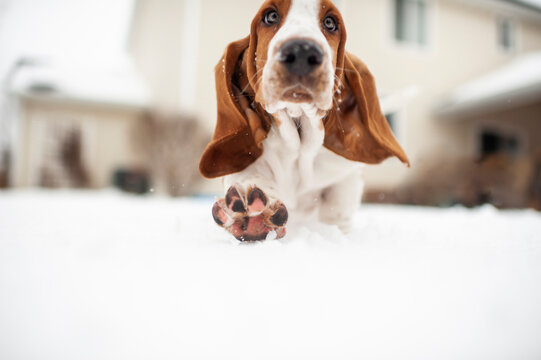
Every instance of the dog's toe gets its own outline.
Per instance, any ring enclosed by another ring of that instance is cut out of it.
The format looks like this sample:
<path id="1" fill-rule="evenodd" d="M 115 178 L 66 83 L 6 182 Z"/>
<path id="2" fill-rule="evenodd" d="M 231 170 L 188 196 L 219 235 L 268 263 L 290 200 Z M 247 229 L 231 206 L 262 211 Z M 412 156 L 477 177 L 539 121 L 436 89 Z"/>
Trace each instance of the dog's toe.
<path id="1" fill-rule="evenodd" d="M 276 212 L 271 216 L 270 220 L 274 225 L 279 227 L 283 226 L 287 223 L 289 215 L 287 209 L 282 203 L 278 204 Z"/>
<path id="2" fill-rule="evenodd" d="M 229 223 L 231 219 L 228 215 L 225 209 L 226 209 L 226 205 L 224 199 L 221 199 L 216 202 L 213 207 L 212 211 L 212 215 L 215 222 L 220 226 L 224 226 L 228 223 Z"/>
<path id="3" fill-rule="evenodd" d="M 245 206 L 240 194 L 236 187 L 231 187 L 228 191 L 225 198 L 225 202 L 227 207 L 228 208 L 233 212 L 238 213 L 242 213 L 246 212 Z"/>
<path id="4" fill-rule="evenodd" d="M 263 191 L 257 187 L 253 187 L 250 191 L 247 198 L 248 205 L 248 209 L 250 213 L 255 213 L 263 211 L 266 207 L 268 202 L 267 197 Z"/>

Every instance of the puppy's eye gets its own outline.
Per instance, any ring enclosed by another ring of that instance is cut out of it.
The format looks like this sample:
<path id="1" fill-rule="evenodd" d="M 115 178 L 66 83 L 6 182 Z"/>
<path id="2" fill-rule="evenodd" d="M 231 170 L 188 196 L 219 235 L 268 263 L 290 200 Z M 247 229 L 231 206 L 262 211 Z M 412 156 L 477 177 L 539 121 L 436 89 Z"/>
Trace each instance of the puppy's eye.
<path id="1" fill-rule="evenodd" d="M 331 32 L 335 32 L 339 29 L 338 28 L 337 22 L 335 18 L 331 16 L 327 16 L 323 21 L 323 25 L 325 29 Z"/>
<path id="2" fill-rule="evenodd" d="M 280 19 L 280 16 L 277 11 L 273 10 L 269 10 L 265 15 L 263 20 L 265 24 L 269 25 L 273 25 L 279 23 Z"/>

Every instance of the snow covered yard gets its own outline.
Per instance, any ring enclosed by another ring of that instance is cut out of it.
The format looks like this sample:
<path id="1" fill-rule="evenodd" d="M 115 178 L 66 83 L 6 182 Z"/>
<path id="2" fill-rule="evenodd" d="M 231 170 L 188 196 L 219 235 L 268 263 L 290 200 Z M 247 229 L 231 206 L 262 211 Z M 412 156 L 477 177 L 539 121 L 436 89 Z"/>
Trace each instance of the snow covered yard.
<path id="1" fill-rule="evenodd" d="M 250 245 L 238 244 L 214 224 L 210 216 L 211 200 L 179 200 L 133 197 L 112 192 L 0 192 L 0 359 L 83 359 L 394 359 L 480 359 L 541 360 L 541 215 L 532 211 L 499 212 L 490 206 L 475 210 L 414 208 L 391 206 L 363 206 L 356 215 L 355 229 L 349 236 L 343 236 L 334 228 L 315 223 L 291 229 L 287 239 Z"/>

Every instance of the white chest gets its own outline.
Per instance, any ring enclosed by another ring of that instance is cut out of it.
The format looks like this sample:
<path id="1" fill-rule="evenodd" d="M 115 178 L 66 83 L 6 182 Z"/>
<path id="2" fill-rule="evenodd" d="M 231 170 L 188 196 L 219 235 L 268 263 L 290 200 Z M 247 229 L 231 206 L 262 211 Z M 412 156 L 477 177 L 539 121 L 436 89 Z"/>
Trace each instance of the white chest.
<path id="1" fill-rule="evenodd" d="M 360 169 L 362 165 L 339 156 L 324 147 L 325 130 L 321 121 L 322 117 L 319 113 L 310 109 L 293 109 L 281 110 L 274 114 L 275 121 L 266 139 L 263 143 L 264 153 L 253 164 L 241 172 L 230 175 L 224 178 L 224 185 L 226 189 L 238 185 L 242 188 L 257 186 L 264 190 L 266 194 L 283 202 L 291 212 L 310 213 L 315 208 L 324 191 L 335 184 L 339 183 Z"/>
<path id="2" fill-rule="evenodd" d="M 322 190 L 339 181 L 359 168 L 360 164 L 345 159 L 333 153 L 323 146 L 325 133 L 321 118 L 316 116 L 310 117 L 304 113 L 298 117 L 291 117 L 285 111 L 276 116 L 278 124 L 274 125 L 264 143 L 264 153 L 260 160 L 254 165 L 260 168 L 267 168 L 267 176 L 271 177 L 281 195 L 290 206 L 296 207 L 301 202 L 305 203 L 306 198 L 318 198 Z"/>

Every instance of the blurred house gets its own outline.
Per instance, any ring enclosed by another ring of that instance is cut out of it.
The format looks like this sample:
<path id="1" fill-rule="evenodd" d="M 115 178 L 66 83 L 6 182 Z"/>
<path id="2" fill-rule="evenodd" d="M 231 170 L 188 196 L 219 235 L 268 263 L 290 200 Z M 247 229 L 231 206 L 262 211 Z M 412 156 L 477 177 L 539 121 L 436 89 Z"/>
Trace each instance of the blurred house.
<path id="1" fill-rule="evenodd" d="M 56 188 L 71 187 L 85 187 L 102 188 L 110 185 L 112 173 L 117 168 L 139 168 L 144 165 L 142 157 L 134 145 L 132 139 L 144 110 L 149 106 L 146 90 L 134 71 L 88 68 L 77 68 L 73 69 L 34 65 L 20 70 L 13 79 L 11 86 L 11 94 L 17 99 L 13 102 L 18 107 L 14 112 L 17 118 L 13 176 L 15 186 L 43 186 Z"/>
<path id="2" fill-rule="evenodd" d="M 383 107 L 399 141 L 403 144 L 414 165 L 408 170 L 393 159 L 379 166 L 368 166 L 365 173 L 368 199 L 430 204 L 494 202 L 502 206 L 534 206 L 541 191 L 540 149 L 541 95 L 540 87 L 541 5 L 537 0 L 344 0 L 336 2 L 343 12 L 348 33 L 347 48 L 365 61 L 376 77 Z M 262 1 L 236 0 L 235 5 L 219 0 L 124 0 L 130 10 L 125 17 L 125 36 L 118 47 L 126 52 L 129 64 L 122 68 L 124 86 L 116 88 L 105 79 L 101 84 L 103 89 L 113 89 L 124 101 L 103 102 L 91 97 L 83 99 L 71 92 L 51 101 L 48 86 L 40 82 L 26 82 L 22 88 L 12 88 L 21 110 L 16 117 L 26 124 L 39 124 L 45 113 L 70 114 L 54 117 L 75 119 L 91 130 L 74 130 L 68 125 L 63 131 L 65 139 L 80 137 L 81 145 L 80 157 L 93 187 L 106 187 L 116 169 L 149 169 L 148 159 L 131 144 L 130 126 L 145 118 L 145 112 L 176 114 L 180 118 L 197 119 L 198 129 L 209 137 L 214 127 L 216 108 L 214 90 L 213 68 L 227 44 L 248 34 L 251 22 Z M 29 154 L 45 152 L 33 134 L 41 132 L 30 125 L 24 138 L 17 140 L 16 169 Z M 30 160 L 15 173 L 28 175 L 16 177 L 15 185 L 35 185 L 40 178 L 37 162 Z M 218 182 L 190 183 L 192 191 L 213 191 L 219 189 Z M 197 172 L 195 166 L 185 165 L 185 172 Z M 21 69 L 15 79 L 24 79 Z M 86 111 L 90 111 L 94 119 L 88 120 Z M 42 132 L 37 138 L 49 137 Z"/>
<path id="3" fill-rule="evenodd" d="M 539 3 L 522 1 L 422 1 L 395 0 L 377 2 L 378 9 L 357 22 L 366 26 L 361 41 L 349 44 L 349 49 L 362 55 L 375 74 L 381 91 L 393 93 L 411 84 L 416 90 L 416 96 L 402 106 L 387 109 L 392 127 L 412 158 L 413 166 L 411 170 L 402 169 L 395 160 L 367 171 L 369 198 L 391 195 L 391 200 L 409 203 L 439 205 L 457 203 L 472 205 L 488 202 L 504 207 L 538 205 L 539 183 L 540 152 L 541 100 L 541 7 Z M 366 1 L 348 5 L 346 14 L 361 12 Z M 380 30 L 379 41 L 369 42 L 368 27 Z"/>
<path id="4" fill-rule="evenodd" d="M 10 161 L 9 176 L 13 187 L 29 187 L 42 186 L 53 188 L 77 187 L 81 188 L 103 188 L 113 185 L 132 192 L 143 193 L 157 187 L 164 192 L 179 196 L 192 192 L 198 162 L 191 160 L 198 157 L 207 138 L 191 117 L 181 113 L 181 108 L 163 106 L 163 96 L 169 92 L 162 83 L 151 88 L 134 65 L 134 57 L 127 50 L 132 33 L 137 33 L 134 22 L 135 0 L 119 0 L 113 3 L 106 0 L 86 1 L 49 0 L 40 4 L 30 0 L 22 0 L 17 3 L 8 3 L 8 18 L 15 22 L 8 30 L 25 41 L 25 47 L 12 51 L 25 56 L 13 59 L 5 74 L 5 96 L 0 125 L 5 129 L 2 140 L 9 144 Z M 174 71 L 165 66 L 166 77 L 163 83 L 170 82 Z M 2 33 L 0 27 L 0 45 L 12 45 Z M 154 54 L 156 61 L 161 62 L 167 55 Z M 168 10 L 172 10 L 171 5 L 183 3 L 178 1 L 169 3 Z M 135 58 L 144 62 L 144 55 Z M 180 43 L 175 48 L 180 51 Z"/>
<path id="5" fill-rule="evenodd" d="M 0 124 L 4 133 L 0 138 L 0 147 L 7 143 L 11 161 L 9 174 L 11 186 L 84 187 L 104 187 L 111 184 L 112 170 L 118 167 L 141 165 L 140 157 L 130 145 L 130 132 L 140 115 L 150 104 L 150 93 L 124 50 L 131 26 L 132 0 L 120 0 L 110 3 L 100 0 L 93 2 L 78 0 L 73 1 L 51 0 L 40 2 L 28 0 L 5 0 L 4 5 L 3 25 L 0 29 L 0 44 L 4 55 L 0 61 L 0 75 L 4 92 L 0 101 Z"/>

